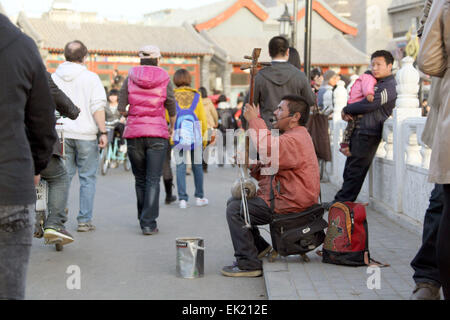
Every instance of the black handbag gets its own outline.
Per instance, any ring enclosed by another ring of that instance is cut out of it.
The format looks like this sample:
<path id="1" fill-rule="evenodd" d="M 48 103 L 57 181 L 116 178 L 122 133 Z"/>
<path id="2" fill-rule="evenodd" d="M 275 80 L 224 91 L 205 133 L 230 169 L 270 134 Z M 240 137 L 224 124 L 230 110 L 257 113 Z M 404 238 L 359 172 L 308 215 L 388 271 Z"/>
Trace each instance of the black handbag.
<path id="1" fill-rule="evenodd" d="M 287 214 L 274 214 L 273 219 L 270 225 L 270 230 L 272 241 L 272 245 L 279 255 L 286 256 L 296 254 L 304 254 L 320 246 L 323 242 L 325 238 L 325 234 L 324 229 L 327 228 L 328 224 L 323 218 L 324 210 L 322 206 L 318 204 L 316 204 L 302 212 L 291 213 Z"/>
<path id="2" fill-rule="evenodd" d="M 274 177 L 272 175 L 270 184 L 271 208 L 273 214 L 270 226 L 270 231 L 272 242 L 272 246 L 277 253 L 282 256 L 297 254 L 303 255 L 312 250 L 318 247 L 324 242 L 325 236 L 324 229 L 328 227 L 327 221 L 323 219 L 324 209 L 321 204 L 315 204 L 304 211 L 285 214 L 277 214 L 274 212 L 275 206 L 275 197 L 272 184 Z"/>

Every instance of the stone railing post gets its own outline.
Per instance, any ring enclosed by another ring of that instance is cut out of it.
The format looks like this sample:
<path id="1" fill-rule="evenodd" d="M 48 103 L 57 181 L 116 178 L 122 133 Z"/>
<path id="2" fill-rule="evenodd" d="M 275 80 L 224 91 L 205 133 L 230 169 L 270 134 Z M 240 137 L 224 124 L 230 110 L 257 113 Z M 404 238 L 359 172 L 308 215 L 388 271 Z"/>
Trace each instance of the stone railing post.
<path id="1" fill-rule="evenodd" d="M 402 127 L 405 120 L 411 117 L 421 117 L 421 111 L 419 105 L 418 95 L 419 87 L 419 73 L 413 66 L 414 61 L 410 56 L 403 58 L 401 69 L 397 72 L 396 77 L 397 87 L 396 85 L 397 94 L 396 107 L 393 112 L 393 142 L 394 152 L 393 157 L 395 169 L 395 184 L 394 189 L 396 194 L 394 206 L 395 212 L 402 212 L 403 179 L 406 168 L 405 157 L 406 137 L 403 137 L 403 132 Z"/>

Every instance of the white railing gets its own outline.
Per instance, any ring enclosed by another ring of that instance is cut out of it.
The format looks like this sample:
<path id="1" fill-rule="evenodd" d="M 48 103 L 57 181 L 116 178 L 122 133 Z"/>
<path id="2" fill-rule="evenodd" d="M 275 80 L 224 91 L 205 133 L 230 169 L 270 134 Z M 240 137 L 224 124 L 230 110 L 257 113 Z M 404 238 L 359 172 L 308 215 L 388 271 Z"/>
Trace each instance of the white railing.
<path id="1" fill-rule="evenodd" d="M 411 223 L 419 228 L 423 221 L 425 211 L 428 206 L 429 196 L 434 185 L 428 182 L 428 172 L 431 150 L 422 142 L 421 138 L 427 118 L 422 117 L 417 95 L 419 88 L 419 72 L 412 66 L 413 60 L 409 57 L 402 59 L 402 68 L 396 73 L 397 89 L 397 102 L 392 116 L 385 122 L 381 141 L 370 171 L 367 176 L 359 197 L 359 201 L 368 201 L 373 208 L 379 211 L 386 212 L 394 218 Z M 339 82 L 334 94 L 335 108 L 333 119 L 330 123 L 330 136 L 333 161 L 327 168 L 331 182 L 340 188 L 343 180 L 342 175 L 346 158 L 339 151 L 339 146 L 346 123 L 341 118 L 341 110 L 346 105 L 347 95 L 343 83 Z"/>

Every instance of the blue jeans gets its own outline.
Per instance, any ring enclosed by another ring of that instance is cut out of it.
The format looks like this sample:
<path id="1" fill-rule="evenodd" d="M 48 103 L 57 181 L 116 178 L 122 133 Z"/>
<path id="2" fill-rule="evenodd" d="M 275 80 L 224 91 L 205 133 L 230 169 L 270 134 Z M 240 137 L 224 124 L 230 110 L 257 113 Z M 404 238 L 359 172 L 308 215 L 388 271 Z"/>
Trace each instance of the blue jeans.
<path id="1" fill-rule="evenodd" d="M 203 183 L 203 178 L 202 155 L 202 147 L 194 150 L 181 150 L 174 147 L 174 152 L 176 163 L 177 187 L 180 202 L 182 200 L 188 201 L 188 196 L 186 192 L 186 173 L 187 153 L 190 152 L 191 154 L 192 169 L 194 178 L 195 190 L 195 198 L 204 198 Z"/>
<path id="2" fill-rule="evenodd" d="M 96 187 L 96 174 L 98 166 L 99 156 L 99 150 L 97 140 L 85 140 L 65 139 L 66 161 L 66 166 L 69 177 L 68 183 L 69 187 L 73 177 L 78 169 L 78 174 L 80 182 L 80 188 L 79 213 L 77 219 L 79 223 L 86 223 L 91 221 L 93 216 L 93 209 Z"/>
<path id="3" fill-rule="evenodd" d="M 127 139 L 128 155 L 131 165 L 133 174 L 135 178 L 135 185 L 137 201 L 138 217 L 141 228 L 147 227 L 156 228 L 157 224 L 156 220 L 159 215 L 159 206 L 160 180 L 168 146 L 168 140 L 163 138 L 141 137 L 143 138 Z"/>
<path id="4" fill-rule="evenodd" d="M 41 173 L 41 178 L 45 180 L 48 184 L 48 214 L 44 228 L 50 228 L 58 230 L 64 229 L 64 224 L 67 220 L 67 215 L 65 210 L 67 205 L 68 193 L 69 189 L 68 187 L 69 179 L 67 171 L 61 158 L 57 156 L 53 155 L 48 165 Z"/>
<path id="5" fill-rule="evenodd" d="M 32 205 L 0 206 L 0 300 L 6 299 L 17 300 L 24 299 L 25 295 L 26 276 L 27 272 L 33 236 L 35 211 L 34 204 Z"/>

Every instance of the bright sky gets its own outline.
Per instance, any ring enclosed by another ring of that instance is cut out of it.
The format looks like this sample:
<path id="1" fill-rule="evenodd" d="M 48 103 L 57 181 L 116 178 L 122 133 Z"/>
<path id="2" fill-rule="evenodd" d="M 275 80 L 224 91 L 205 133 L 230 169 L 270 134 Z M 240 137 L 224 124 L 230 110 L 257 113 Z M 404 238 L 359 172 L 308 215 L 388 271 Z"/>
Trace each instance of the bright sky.
<path id="1" fill-rule="evenodd" d="M 169 8 L 179 8 L 188 9 L 220 1 L 221 0 L 72 0 L 73 8 L 78 11 L 98 12 L 100 16 L 111 19 L 119 19 L 123 18 L 133 20 L 141 18 L 143 14 Z M 15 15 L 22 10 L 29 15 L 35 16 L 48 11 L 54 0 L 0 0 L 0 2 L 9 15 Z"/>

